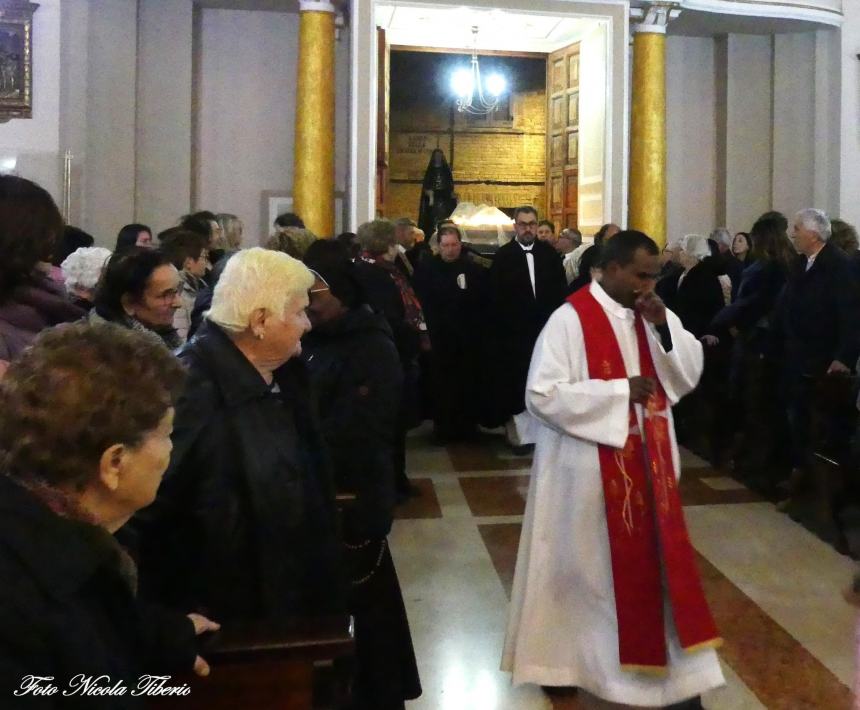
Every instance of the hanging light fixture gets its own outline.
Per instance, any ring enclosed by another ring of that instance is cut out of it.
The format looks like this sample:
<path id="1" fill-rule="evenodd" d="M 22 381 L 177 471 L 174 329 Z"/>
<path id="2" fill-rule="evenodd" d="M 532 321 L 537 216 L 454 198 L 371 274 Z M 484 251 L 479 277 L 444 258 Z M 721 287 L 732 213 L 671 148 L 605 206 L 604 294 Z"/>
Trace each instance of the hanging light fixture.
<path id="1" fill-rule="evenodd" d="M 493 112 L 498 108 L 501 97 L 507 89 L 507 83 L 504 76 L 498 73 L 492 73 L 482 82 L 477 52 L 477 42 L 478 26 L 472 26 L 473 44 L 470 69 L 460 68 L 453 73 L 451 81 L 453 90 L 457 98 L 457 111 L 475 115 L 485 115 Z"/>

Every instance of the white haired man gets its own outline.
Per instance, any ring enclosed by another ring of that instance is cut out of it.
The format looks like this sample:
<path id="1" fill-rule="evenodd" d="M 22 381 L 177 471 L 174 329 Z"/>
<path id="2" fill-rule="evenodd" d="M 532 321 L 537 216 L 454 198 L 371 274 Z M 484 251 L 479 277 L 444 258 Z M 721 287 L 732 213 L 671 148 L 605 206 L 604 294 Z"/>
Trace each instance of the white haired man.
<path id="1" fill-rule="evenodd" d="M 777 325 L 783 337 L 789 422 L 792 434 L 793 458 L 792 488 L 796 489 L 807 473 L 811 457 L 810 420 L 812 388 L 816 377 L 848 375 L 860 352 L 860 288 L 852 271 L 848 257 L 829 242 L 831 225 L 827 215 L 821 210 L 809 208 L 796 213 L 791 238 L 796 250 L 801 256 L 790 274 L 777 315 Z"/>

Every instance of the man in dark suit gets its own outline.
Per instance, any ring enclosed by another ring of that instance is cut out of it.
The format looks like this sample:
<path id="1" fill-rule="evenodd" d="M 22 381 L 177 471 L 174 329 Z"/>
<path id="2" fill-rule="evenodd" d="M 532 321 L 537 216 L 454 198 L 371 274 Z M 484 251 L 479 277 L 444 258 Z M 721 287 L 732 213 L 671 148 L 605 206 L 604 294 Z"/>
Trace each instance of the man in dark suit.
<path id="1" fill-rule="evenodd" d="M 860 289 L 847 256 L 827 241 L 831 235 L 831 223 L 823 211 L 811 208 L 797 212 L 792 235 L 795 249 L 801 256 L 791 272 L 778 308 L 777 318 L 784 345 L 785 379 L 789 421 L 791 427 L 794 469 L 790 487 L 795 490 L 809 473 L 811 456 L 810 430 L 813 387 L 816 379 L 849 375 L 860 351 Z"/>
<path id="2" fill-rule="evenodd" d="M 538 216 L 534 207 L 524 206 L 516 209 L 514 215 L 516 237 L 496 252 L 489 274 L 489 288 L 492 324 L 495 336 L 495 358 L 496 372 L 494 392 L 495 410 L 494 424 L 506 423 L 508 441 L 518 451 L 523 452 L 511 418 L 525 409 L 524 399 L 526 379 L 535 341 L 550 315 L 563 301 L 566 294 L 566 279 L 563 266 L 554 248 L 547 243 L 537 240 Z"/>

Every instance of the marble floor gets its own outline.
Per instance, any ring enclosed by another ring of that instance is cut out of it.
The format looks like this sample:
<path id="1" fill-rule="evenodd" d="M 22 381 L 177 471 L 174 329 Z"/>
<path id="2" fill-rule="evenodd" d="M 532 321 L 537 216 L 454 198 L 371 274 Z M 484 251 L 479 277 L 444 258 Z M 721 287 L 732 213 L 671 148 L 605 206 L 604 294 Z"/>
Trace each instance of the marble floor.
<path id="1" fill-rule="evenodd" d="M 423 494 L 400 508 L 390 540 L 408 612 L 424 690 L 422 698 L 406 705 L 411 710 L 491 710 L 572 709 L 580 707 L 575 695 L 549 698 L 537 686 L 512 687 L 509 675 L 498 670 L 520 529 L 529 479 L 530 458 L 510 455 L 499 436 L 486 435 L 478 445 L 433 446 L 427 429 L 419 429 L 409 437 L 408 472 Z M 691 455 L 684 453 L 681 491 L 687 520 L 709 602 L 725 642 L 720 652 L 728 685 L 705 696 L 704 707 L 716 710 L 744 710 L 753 708 L 842 710 L 851 707 L 855 613 L 840 595 L 853 576 L 855 565 L 745 487 Z"/>

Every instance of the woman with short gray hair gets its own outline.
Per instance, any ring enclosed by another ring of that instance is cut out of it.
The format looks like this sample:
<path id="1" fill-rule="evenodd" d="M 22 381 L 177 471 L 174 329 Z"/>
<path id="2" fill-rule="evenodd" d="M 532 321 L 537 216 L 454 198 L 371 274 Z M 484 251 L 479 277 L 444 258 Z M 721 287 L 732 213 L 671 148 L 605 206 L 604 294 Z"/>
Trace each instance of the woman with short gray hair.
<path id="1" fill-rule="evenodd" d="M 343 609 L 332 491 L 322 457 L 323 444 L 311 412 L 304 367 L 296 358 L 301 351 L 300 338 L 311 328 L 305 312 L 314 277 L 304 265 L 283 253 L 253 247 L 231 256 L 214 290 L 211 308 L 194 338 L 177 353 L 189 372 L 188 386 L 177 404 L 171 463 L 154 505 L 135 521 L 140 529 L 142 582 L 153 597 L 173 606 L 210 609 L 223 621 L 243 619 L 285 620 L 289 617 L 331 613 Z"/>

